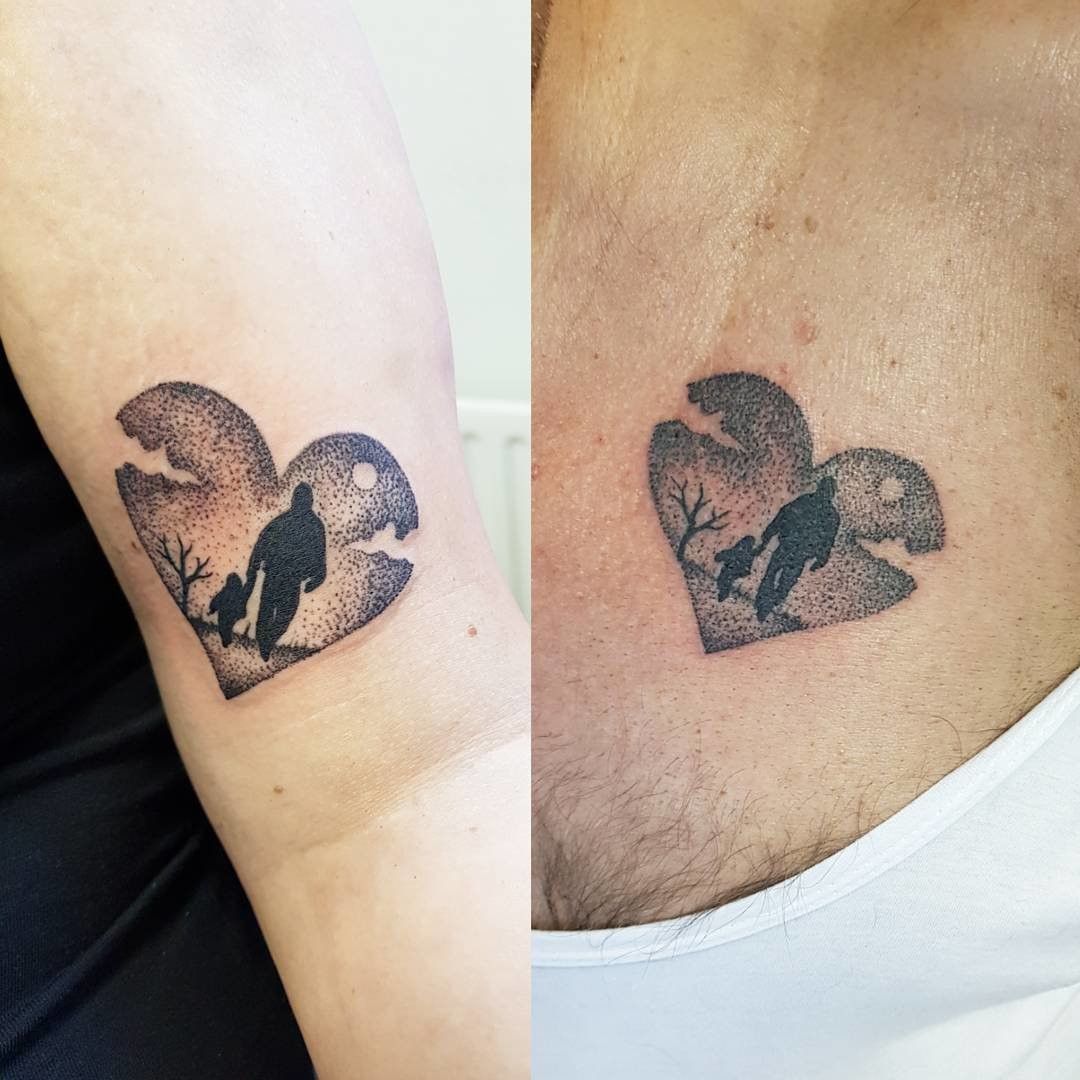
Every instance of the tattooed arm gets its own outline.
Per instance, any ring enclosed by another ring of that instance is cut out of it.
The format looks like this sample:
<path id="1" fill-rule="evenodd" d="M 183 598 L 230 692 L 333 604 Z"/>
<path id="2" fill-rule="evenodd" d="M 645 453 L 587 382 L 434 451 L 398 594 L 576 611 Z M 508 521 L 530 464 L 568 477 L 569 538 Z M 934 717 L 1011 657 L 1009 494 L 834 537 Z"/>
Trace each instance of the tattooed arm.
<path id="1" fill-rule="evenodd" d="M 23 6 L 3 21 L 0 121 L 6 159 L 0 180 L 0 331 L 24 393 L 93 524 L 141 623 L 180 752 L 252 899 L 321 1076 L 515 1076 L 524 1074 L 527 1007 L 526 628 L 496 572 L 470 494 L 457 433 L 448 329 L 431 243 L 390 112 L 358 31 L 343 2 L 296 5 L 174 3 L 157 9 L 122 0 L 102 8 L 73 3 Z"/>

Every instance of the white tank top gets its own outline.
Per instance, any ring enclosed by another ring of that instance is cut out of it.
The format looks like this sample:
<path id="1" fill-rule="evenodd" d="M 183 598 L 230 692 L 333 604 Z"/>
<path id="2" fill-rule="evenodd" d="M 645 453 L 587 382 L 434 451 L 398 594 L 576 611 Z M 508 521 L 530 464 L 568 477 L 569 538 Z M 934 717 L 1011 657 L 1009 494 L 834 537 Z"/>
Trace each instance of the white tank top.
<path id="1" fill-rule="evenodd" d="M 697 916 L 611 931 L 534 933 L 534 1077 L 538 1080 L 818 1080 L 1073 1080 L 1080 1077 L 1080 670 L 1012 728 L 887 821 L 829 859 L 781 884 Z"/>

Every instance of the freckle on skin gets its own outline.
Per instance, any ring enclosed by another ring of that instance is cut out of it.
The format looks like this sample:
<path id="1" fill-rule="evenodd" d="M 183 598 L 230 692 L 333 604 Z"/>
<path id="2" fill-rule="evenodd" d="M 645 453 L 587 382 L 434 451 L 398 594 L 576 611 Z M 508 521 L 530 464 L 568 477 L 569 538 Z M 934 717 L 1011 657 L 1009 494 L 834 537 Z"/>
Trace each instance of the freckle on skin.
<path id="1" fill-rule="evenodd" d="M 804 219 L 804 226 L 807 232 L 811 234 L 816 233 L 818 226 L 818 224 L 815 218 L 808 214 Z"/>
<path id="2" fill-rule="evenodd" d="M 275 785 L 273 788 L 273 792 L 276 794 L 282 794 L 284 791 L 284 787 L 281 785 Z"/>
<path id="3" fill-rule="evenodd" d="M 1063 384 L 1059 384 L 1053 387 L 1053 393 L 1056 398 L 1061 401 L 1068 401 L 1069 397 L 1069 392 L 1067 386 Z"/>
<path id="4" fill-rule="evenodd" d="M 810 317 L 801 317 L 795 321 L 794 330 L 794 335 L 797 341 L 803 345 L 809 345 L 816 339 L 818 331 L 816 326 Z"/>
<path id="5" fill-rule="evenodd" d="M 468 636 L 473 637 L 477 636 L 478 631 L 475 626 L 470 625 L 467 630 Z"/>

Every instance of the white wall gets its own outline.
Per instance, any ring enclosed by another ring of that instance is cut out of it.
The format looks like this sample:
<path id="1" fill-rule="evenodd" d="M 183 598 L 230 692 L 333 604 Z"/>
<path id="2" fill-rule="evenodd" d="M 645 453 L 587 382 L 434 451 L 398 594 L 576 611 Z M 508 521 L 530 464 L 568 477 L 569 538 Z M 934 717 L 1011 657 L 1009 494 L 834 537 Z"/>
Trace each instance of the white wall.
<path id="1" fill-rule="evenodd" d="M 352 0 L 395 110 L 431 228 L 445 289 L 454 344 L 458 396 L 465 398 L 500 398 L 521 402 L 529 398 L 530 314 L 530 6 L 520 0 Z"/>
<path id="2" fill-rule="evenodd" d="M 529 477 L 530 297 L 530 6 L 517 0 L 352 0 L 373 52 L 397 118 L 431 228 L 445 290 L 454 347 L 457 388 L 466 459 L 488 535 L 503 572 L 525 614 L 529 613 L 530 562 Z"/>

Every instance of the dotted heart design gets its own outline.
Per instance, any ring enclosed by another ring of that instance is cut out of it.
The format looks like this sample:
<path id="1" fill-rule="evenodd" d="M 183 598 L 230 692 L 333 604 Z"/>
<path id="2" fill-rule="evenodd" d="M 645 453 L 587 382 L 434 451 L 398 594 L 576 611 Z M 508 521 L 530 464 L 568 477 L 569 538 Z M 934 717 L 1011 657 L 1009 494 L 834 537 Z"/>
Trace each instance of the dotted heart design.
<path id="1" fill-rule="evenodd" d="M 125 432 L 148 455 L 158 454 L 158 471 L 145 471 L 129 461 L 116 470 L 117 486 L 139 541 L 171 596 L 201 642 L 226 698 L 232 698 L 366 625 L 388 608 L 412 577 L 413 563 L 403 555 L 403 541 L 419 526 L 418 509 L 408 478 L 390 452 L 378 441 L 362 434 L 333 434 L 309 444 L 279 475 L 267 445 L 249 415 L 225 397 L 196 383 L 168 382 L 147 389 L 124 405 L 116 417 Z"/>
<path id="2" fill-rule="evenodd" d="M 717 652 L 788 633 L 865 618 L 899 603 L 917 588 L 914 576 L 868 546 L 896 541 L 910 557 L 941 550 L 945 542 L 944 516 L 934 484 L 921 464 L 882 449 L 851 449 L 815 465 L 810 429 L 800 407 L 783 389 L 762 376 L 727 372 L 688 384 L 688 400 L 699 407 L 706 431 L 696 431 L 676 419 L 655 426 L 648 453 L 650 491 L 662 529 L 682 569 L 705 652 Z"/>

